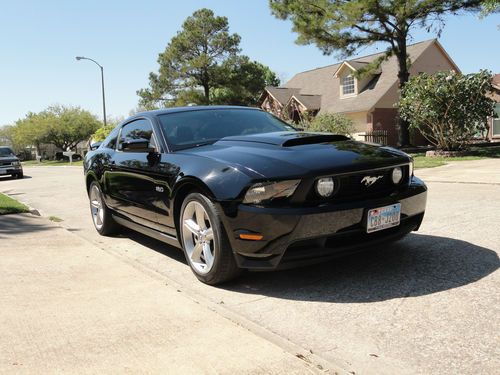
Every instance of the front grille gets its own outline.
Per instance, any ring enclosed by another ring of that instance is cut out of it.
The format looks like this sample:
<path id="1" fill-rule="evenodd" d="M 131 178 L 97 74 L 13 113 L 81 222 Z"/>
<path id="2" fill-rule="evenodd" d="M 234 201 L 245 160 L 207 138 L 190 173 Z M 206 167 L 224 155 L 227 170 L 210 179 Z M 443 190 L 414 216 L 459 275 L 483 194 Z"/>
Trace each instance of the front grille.
<path id="1" fill-rule="evenodd" d="M 336 197 L 340 199 L 361 197 L 374 197 L 388 195 L 398 187 L 392 183 L 391 175 L 393 168 L 390 169 L 378 170 L 370 172 L 357 173 L 338 177 L 339 189 L 337 192 Z M 378 178 L 374 183 L 368 186 L 365 181 L 369 181 L 369 178 Z M 402 182 L 406 180 L 404 175 Z M 408 169 L 406 166 L 404 169 Z"/>
<path id="2" fill-rule="evenodd" d="M 325 199 L 329 201 L 342 202 L 351 201 L 359 199 L 366 199 L 379 198 L 388 196 L 399 189 L 403 185 L 408 184 L 409 180 L 409 165 L 402 166 L 403 172 L 403 177 L 400 184 L 394 185 L 391 178 L 391 174 L 394 167 L 369 171 L 358 172 L 337 176 L 333 176 L 337 189 L 331 198 Z M 326 201 L 318 195 L 313 187 L 309 195 L 309 199 L 315 201 Z M 367 185 L 362 179 L 371 179 L 376 178 L 375 183 Z"/>
<path id="3" fill-rule="evenodd" d="M 281 261 L 283 263 L 298 261 L 308 259 L 326 257 L 337 255 L 343 255 L 364 249 L 373 249 L 373 247 L 380 246 L 388 241 L 399 239 L 406 234 L 417 229 L 422 221 L 424 213 L 409 217 L 402 217 L 400 225 L 395 227 L 371 233 L 366 233 L 366 229 L 359 224 L 345 231 L 340 231 L 330 236 L 326 236 L 312 239 L 298 241 L 290 245 L 287 249 Z"/>
<path id="4" fill-rule="evenodd" d="M 12 162 L 0 162 L 0 166 L 11 166 L 12 164 Z"/>

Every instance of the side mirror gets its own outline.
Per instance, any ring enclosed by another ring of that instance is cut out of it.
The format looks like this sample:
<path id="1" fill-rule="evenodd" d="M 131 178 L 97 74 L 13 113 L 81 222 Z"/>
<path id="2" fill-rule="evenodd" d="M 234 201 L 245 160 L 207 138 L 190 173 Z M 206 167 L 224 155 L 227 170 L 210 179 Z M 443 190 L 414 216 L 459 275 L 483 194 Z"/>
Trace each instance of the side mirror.
<path id="1" fill-rule="evenodd" d="M 146 153 L 155 152 L 154 148 L 150 148 L 150 141 L 143 138 L 138 138 L 140 139 L 128 139 L 122 142 L 121 145 L 121 150 L 124 152 L 142 152 Z"/>
<path id="2" fill-rule="evenodd" d="M 99 141 L 99 142 L 92 143 L 90 146 L 90 150 L 93 151 L 99 148 L 102 143 L 102 142 Z"/>

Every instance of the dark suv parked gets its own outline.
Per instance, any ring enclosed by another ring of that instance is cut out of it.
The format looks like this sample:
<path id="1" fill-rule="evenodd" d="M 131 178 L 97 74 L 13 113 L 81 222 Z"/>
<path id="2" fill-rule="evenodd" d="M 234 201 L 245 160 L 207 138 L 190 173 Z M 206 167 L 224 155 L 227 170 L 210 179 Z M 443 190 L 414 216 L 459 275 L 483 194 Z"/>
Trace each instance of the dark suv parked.
<path id="1" fill-rule="evenodd" d="M 13 152 L 9 147 L 0 146 L 0 176 L 7 175 L 11 175 L 18 178 L 23 178 L 23 170 L 19 159 Z"/>

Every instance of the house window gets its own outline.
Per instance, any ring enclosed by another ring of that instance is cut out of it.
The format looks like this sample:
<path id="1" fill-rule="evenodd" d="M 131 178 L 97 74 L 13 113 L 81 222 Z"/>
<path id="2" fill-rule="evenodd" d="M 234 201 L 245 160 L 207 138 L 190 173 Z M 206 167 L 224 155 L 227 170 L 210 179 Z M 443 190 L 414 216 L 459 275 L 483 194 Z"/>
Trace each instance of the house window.
<path id="1" fill-rule="evenodd" d="M 355 92 L 355 84 L 354 77 L 351 75 L 347 75 L 349 76 L 345 76 L 342 80 L 342 94 L 345 95 L 354 94 Z"/>

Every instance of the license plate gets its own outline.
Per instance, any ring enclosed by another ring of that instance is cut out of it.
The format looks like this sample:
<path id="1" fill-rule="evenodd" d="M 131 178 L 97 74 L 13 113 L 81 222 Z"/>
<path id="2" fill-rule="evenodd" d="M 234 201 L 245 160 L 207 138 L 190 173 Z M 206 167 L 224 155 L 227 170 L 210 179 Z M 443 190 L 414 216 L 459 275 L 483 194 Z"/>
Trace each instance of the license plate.
<path id="1" fill-rule="evenodd" d="M 401 203 L 391 205 L 382 207 L 369 210 L 367 217 L 367 233 L 375 232 L 381 230 L 393 227 L 399 225 L 400 223 Z"/>
<path id="2" fill-rule="evenodd" d="M 0 175 L 6 174 L 7 173 L 6 170 L 1 170 L 0 168 Z"/>

